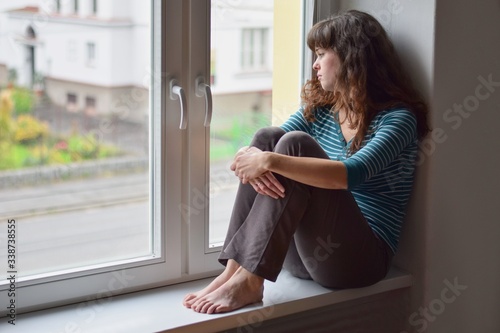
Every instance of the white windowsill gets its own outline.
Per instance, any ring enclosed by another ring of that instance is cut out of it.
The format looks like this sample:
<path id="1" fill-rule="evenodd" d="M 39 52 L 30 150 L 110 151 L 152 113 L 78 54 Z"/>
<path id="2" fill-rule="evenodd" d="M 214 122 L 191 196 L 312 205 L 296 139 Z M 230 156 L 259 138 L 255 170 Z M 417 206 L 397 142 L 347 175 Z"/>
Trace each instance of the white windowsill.
<path id="1" fill-rule="evenodd" d="M 284 316 L 317 308 L 412 286 L 412 279 L 410 275 L 393 268 L 385 279 L 374 285 L 365 288 L 338 290 L 326 289 L 311 281 L 294 278 L 286 271 L 282 272 L 276 283 L 266 281 L 263 303 L 252 305 L 231 313 L 211 315 L 197 313 L 182 306 L 181 302 L 185 294 L 203 288 L 211 279 L 201 280 L 124 295 L 118 296 L 108 300 L 72 305 L 25 314 L 17 316 L 15 326 L 9 325 L 5 319 L 0 325 L 7 328 L 6 332 L 68 333 L 85 332 L 118 332 L 122 333 L 133 332 L 174 332 L 204 333 L 221 331 Z"/>

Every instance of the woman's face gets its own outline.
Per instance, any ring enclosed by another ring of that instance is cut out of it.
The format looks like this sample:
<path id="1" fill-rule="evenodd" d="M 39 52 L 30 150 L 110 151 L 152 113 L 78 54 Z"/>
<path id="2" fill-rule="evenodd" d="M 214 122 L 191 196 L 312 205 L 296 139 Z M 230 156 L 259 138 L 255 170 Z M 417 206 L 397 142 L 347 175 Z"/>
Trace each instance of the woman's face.
<path id="1" fill-rule="evenodd" d="M 318 47 L 315 50 L 317 57 L 313 65 L 313 69 L 317 72 L 317 77 L 325 91 L 333 91 L 337 78 L 337 74 L 340 67 L 341 62 L 337 54 L 331 49 L 326 49 Z"/>

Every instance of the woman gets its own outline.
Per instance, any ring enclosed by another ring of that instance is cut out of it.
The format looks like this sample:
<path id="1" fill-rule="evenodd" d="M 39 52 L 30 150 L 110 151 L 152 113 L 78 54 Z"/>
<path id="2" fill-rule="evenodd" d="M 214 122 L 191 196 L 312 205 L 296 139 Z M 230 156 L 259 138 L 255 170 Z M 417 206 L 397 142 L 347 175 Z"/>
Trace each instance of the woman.
<path id="1" fill-rule="evenodd" d="M 428 130 L 426 118 L 427 109 L 405 74 L 386 32 L 372 16 L 358 11 L 351 11 L 316 24 L 308 34 L 307 44 L 317 57 L 312 67 L 317 75 L 304 86 L 302 96 L 304 106 L 280 127 L 265 128 L 257 132 L 250 146 L 239 149 L 231 168 L 241 180 L 226 239 L 219 260 L 226 267 L 223 273 L 204 289 L 186 296 L 183 303 L 187 307 L 202 313 L 217 313 L 231 311 L 262 300 L 264 279 L 275 281 L 283 266 L 297 277 L 311 279 L 326 287 L 335 288 L 361 287 L 376 283 L 386 275 L 397 244 L 406 206 L 413 183 L 413 173 L 418 141 Z"/>

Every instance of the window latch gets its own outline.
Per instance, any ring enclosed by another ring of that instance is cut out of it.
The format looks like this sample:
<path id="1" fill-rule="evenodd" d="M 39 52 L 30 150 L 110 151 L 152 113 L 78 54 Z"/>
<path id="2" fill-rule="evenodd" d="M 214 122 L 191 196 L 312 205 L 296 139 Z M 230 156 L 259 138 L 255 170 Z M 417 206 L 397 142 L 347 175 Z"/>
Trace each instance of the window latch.
<path id="1" fill-rule="evenodd" d="M 209 127 L 211 123 L 212 113 L 212 109 L 213 105 L 212 100 L 212 95 L 211 90 L 209 85 L 205 83 L 205 80 L 203 76 L 198 76 L 195 81 L 195 87 L 196 91 L 195 93 L 197 97 L 205 97 L 205 116 L 204 125 L 205 127 Z"/>
<path id="2" fill-rule="evenodd" d="M 170 99 L 173 100 L 177 100 L 177 98 L 180 102 L 180 116 L 181 114 L 179 129 L 184 130 L 187 128 L 187 120 L 188 122 L 186 103 L 186 98 L 185 93 L 183 88 L 179 86 L 177 80 L 173 79 L 172 79 L 169 84 L 170 88 Z"/>

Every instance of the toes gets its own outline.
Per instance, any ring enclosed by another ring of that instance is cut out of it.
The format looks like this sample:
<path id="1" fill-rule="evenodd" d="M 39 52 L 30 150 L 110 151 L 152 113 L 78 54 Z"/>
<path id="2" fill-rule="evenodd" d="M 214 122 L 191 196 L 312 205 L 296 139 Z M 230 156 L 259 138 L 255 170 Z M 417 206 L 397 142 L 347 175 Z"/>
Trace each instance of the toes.
<path id="1" fill-rule="evenodd" d="M 204 298 L 198 298 L 192 303 L 191 308 L 192 309 L 197 312 L 200 312 L 200 310 L 203 304 L 206 302 Z"/>
<path id="2" fill-rule="evenodd" d="M 221 310 L 223 307 L 218 304 L 212 304 L 207 310 L 207 314 L 213 314 L 225 312 Z"/>
<path id="3" fill-rule="evenodd" d="M 192 294 L 187 294 L 189 295 L 186 295 L 183 301 L 183 305 L 187 307 L 190 307 L 196 298 L 196 295 Z"/>
<path id="4" fill-rule="evenodd" d="M 209 313 L 208 310 L 215 305 L 212 302 L 208 301 L 202 306 L 202 308 L 200 312 L 203 313 Z"/>
<path id="5" fill-rule="evenodd" d="M 202 313 L 206 313 L 206 308 L 210 306 L 212 304 L 207 300 L 202 300 L 198 302 L 191 307 L 195 312 Z"/>

